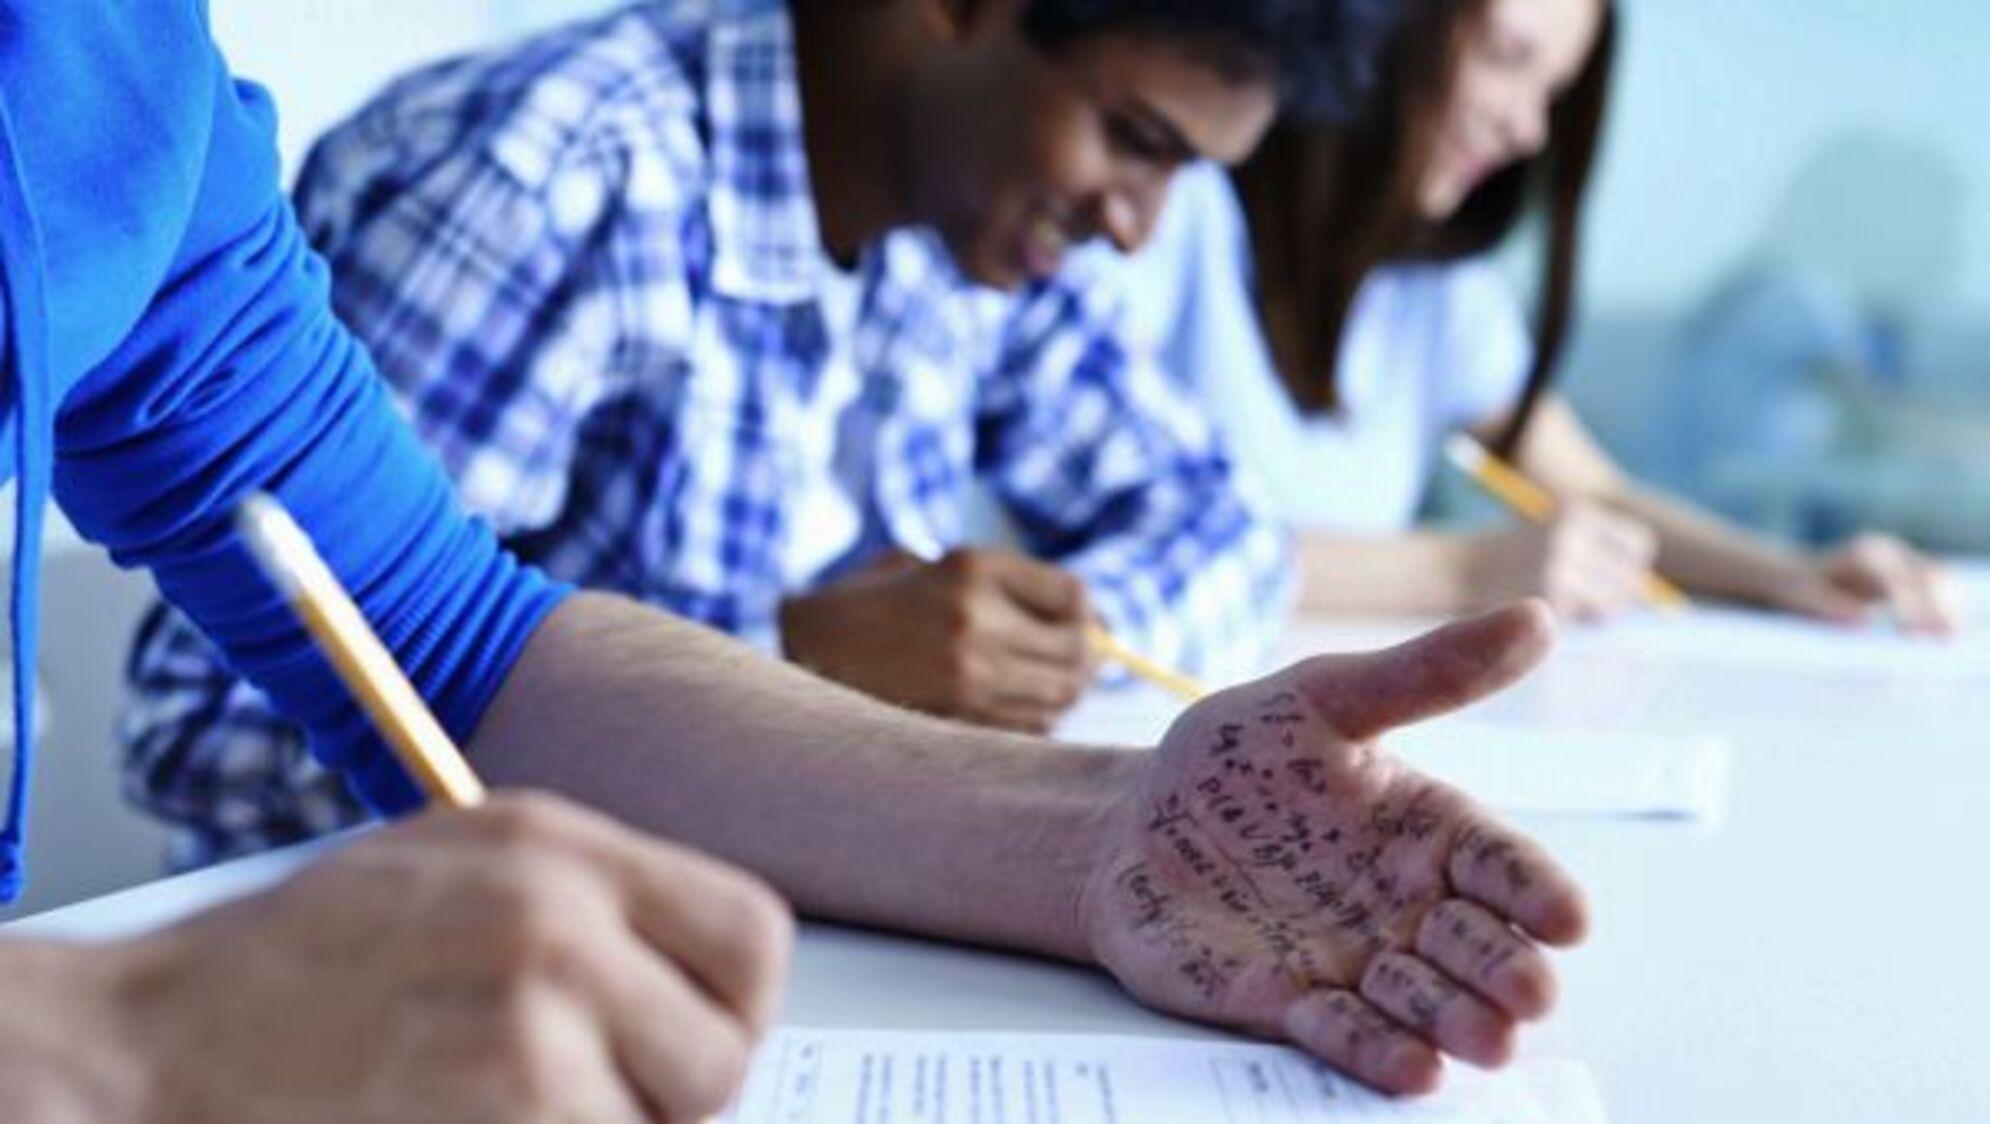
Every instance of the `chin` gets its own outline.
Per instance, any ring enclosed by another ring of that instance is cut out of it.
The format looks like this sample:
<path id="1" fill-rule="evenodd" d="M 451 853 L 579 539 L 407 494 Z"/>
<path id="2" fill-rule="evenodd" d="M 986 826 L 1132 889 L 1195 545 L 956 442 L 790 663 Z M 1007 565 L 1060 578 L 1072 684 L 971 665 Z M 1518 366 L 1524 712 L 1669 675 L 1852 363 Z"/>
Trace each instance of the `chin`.
<path id="1" fill-rule="evenodd" d="M 1026 280 L 1018 264 L 1006 261 L 1004 256 L 989 245 L 994 240 L 978 236 L 961 236 L 959 232 L 941 229 L 941 237 L 958 273 L 972 284 L 1007 292 L 1019 289 Z"/>
<path id="2" fill-rule="evenodd" d="M 984 247 L 977 246 L 972 252 L 955 256 L 961 272 L 971 281 L 978 285 L 1005 292 L 1013 292 L 1022 288 L 1030 279 L 1020 264 L 1009 261 L 1004 255 L 990 251 Z"/>

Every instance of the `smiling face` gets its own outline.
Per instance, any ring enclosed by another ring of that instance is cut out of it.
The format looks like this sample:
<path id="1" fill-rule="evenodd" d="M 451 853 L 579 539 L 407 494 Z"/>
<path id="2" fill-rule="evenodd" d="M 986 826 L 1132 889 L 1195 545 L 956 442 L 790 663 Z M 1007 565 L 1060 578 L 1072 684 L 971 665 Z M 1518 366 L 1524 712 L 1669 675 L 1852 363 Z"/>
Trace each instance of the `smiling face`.
<path id="1" fill-rule="evenodd" d="M 1056 272 L 1069 246 L 1102 236 L 1127 251 L 1145 242 L 1161 209 L 1170 177 L 1182 164 L 1201 157 L 1234 163 L 1254 148 L 1276 112 L 1277 94 L 1272 77 L 1227 73 L 1215 64 L 1214 46 L 1191 39 L 1130 32 L 1104 32 L 1049 51 L 1028 40 L 1018 25 L 1013 4 L 979 4 L 951 42 L 914 75 L 906 168 L 908 197 L 918 219 L 938 229 L 965 275 L 1005 290 Z"/>
<path id="2" fill-rule="evenodd" d="M 1550 111 L 1555 100 L 1579 74 L 1597 45 L 1604 12 L 1603 0 L 1487 0 L 1482 16 L 1468 21 L 1460 32 L 1456 68 L 1429 165 L 1418 193 L 1419 209 L 1425 218 L 1437 222 L 1448 218 L 1481 183 L 1507 166 L 1539 154 L 1548 142 Z"/>

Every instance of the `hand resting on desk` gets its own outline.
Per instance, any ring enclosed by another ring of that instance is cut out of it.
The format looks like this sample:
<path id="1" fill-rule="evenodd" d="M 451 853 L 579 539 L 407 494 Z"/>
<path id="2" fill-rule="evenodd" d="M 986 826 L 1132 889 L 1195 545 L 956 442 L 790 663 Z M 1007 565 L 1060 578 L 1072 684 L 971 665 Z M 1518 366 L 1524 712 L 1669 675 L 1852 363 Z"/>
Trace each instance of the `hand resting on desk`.
<path id="1" fill-rule="evenodd" d="M 1572 880 L 1535 845 L 1504 828 L 1470 798 L 1393 760 L 1375 742 L 1386 730 L 1459 708 L 1516 680 L 1538 662 L 1551 642 L 1547 609 L 1532 602 L 1450 627 L 1383 653 L 1315 658 L 1266 680 L 1214 695 L 1178 719 L 1119 817 L 1081 902 L 1082 919 L 1101 962 L 1133 993 L 1161 1009 L 1292 1042 L 1374 1086 L 1401 1093 L 1431 1089 L 1440 1077 L 1439 1051 L 1491 1066 L 1509 1058 L 1517 1022 L 1543 1015 L 1554 1000 L 1554 977 L 1538 945 L 1573 943 L 1586 930 L 1585 902 Z"/>

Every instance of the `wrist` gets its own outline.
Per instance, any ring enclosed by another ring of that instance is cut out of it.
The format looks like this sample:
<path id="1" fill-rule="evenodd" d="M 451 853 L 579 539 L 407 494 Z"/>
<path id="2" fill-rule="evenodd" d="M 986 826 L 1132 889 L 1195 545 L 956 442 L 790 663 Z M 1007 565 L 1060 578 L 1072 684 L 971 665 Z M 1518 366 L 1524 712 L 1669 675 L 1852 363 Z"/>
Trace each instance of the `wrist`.
<path id="1" fill-rule="evenodd" d="M 946 803 L 945 830 L 928 836 L 936 845 L 926 853 L 936 865 L 913 881 L 931 887 L 893 914 L 914 919 L 910 927 L 943 938 L 1005 947 L 1087 964 L 1098 960 L 1088 918 L 1089 898 L 1099 874 L 1109 866 L 1125 815 L 1140 791 L 1152 752 L 1056 744 L 1013 735 L 988 734 L 986 744 L 967 747 L 967 767 L 948 787 L 958 794 L 953 800 L 920 801 L 933 810 Z"/>
<path id="2" fill-rule="evenodd" d="M 151 1106 L 152 1069 L 137 1046 L 127 1002 L 137 980 L 137 946 L 9 942 L 0 952 L 0 1042 L 0 1105 L 8 1122 L 88 1120 L 105 1124 L 149 1124 L 157 1118 Z"/>
<path id="3" fill-rule="evenodd" d="M 1057 910 L 1044 927 L 1048 938 L 1044 951 L 1069 960 L 1093 964 L 1099 960 L 1091 918 L 1092 898 L 1100 877 L 1113 863 L 1115 846 L 1123 839 L 1121 818 L 1143 787 L 1143 776 L 1152 763 L 1153 751 L 1065 750 L 1059 752 L 1085 752 L 1092 758 L 1071 791 L 1071 802 L 1051 819 L 1058 844 L 1053 850 L 1064 859 L 1048 864 Z"/>
<path id="4" fill-rule="evenodd" d="M 1817 558 L 1795 550 L 1781 547 L 1763 547 L 1745 574 L 1736 593 L 1742 600 L 1761 605 L 1774 606 L 1784 601 L 1792 591 L 1801 589 L 1819 580 L 1822 575 L 1821 561 Z"/>

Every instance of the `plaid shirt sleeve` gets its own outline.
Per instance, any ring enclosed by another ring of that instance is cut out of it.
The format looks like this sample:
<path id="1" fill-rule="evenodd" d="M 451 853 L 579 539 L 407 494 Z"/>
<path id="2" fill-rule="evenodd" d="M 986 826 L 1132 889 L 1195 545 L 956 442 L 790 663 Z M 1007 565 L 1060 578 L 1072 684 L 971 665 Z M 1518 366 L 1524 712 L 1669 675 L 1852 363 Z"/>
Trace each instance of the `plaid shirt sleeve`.
<path id="1" fill-rule="evenodd" d="M 1097 613 L 1120 638 L 1149 656 L 1221 682 L 1257 671 L 1289 605 L 1292 592 L 1287 537 L 1265 500 L 1235 471 L 1212 428 L 1187 394 L 1121 331 L 1117 263 L 1088 251 L 1055 281 L 1029 292 L 1006 324 L 995 371 L 984 387 L 977 421 L 980 465 L 1034 553 L 1061 562 L 1086 580 Z"/>
<path id="2" fill-rule="evenodd" d="M 264 695 L 226 667 L 207 638 L 180 612 L 159 602 L 141 623 L 127 666 L 127 703 L 118 725 L 126 799 L 172 827 L 166 859 L 168 870 L 182 871 L 322 836 L 370 820 L 371 814 L 341 779 L 309 753 L 302 729 L 275 714 Z"/>
<path id="3" fill-rule="evenodd" d="M 571 581 L 628 588 L 639 562 L 617 541 L 554 525 L 565 519 L 610 520 L 619 478 L 576 461 L 583 440 L 613 445 L 619 429 L 651 422 L 616 401 L 681 347 L 690 317 L 684 267 L 677 257 L 669 178 L 632 166 L 616 152 L 563 152 L 557 168 L 544 150 L 516 141 L 420 152 L 421 131 L 391 118 L 392 100 L 334 133 L 315 150 L 300 179 L 297 204 L 308 233 L 332 263 L 338 314 L 368 346 L 425 444 L 440 458 L 460 497 L 520 552 Z M 127 665 L 127 704 L 120 724 L 126 796 L 176 829 L 169 862 L 180 869 L 322 835 L 368 818 L 341 780 L 313 762 L 301 733 L 227 668 L 206 638 L 178 612 L 161 605 L 144 624 Z M 688 594 L 677 602 L 708 621 L 723 614 Z M 654 186 L 647 199 L 627 180 L 638 174 Z M 423 172 L 405 183 L 394 179 L 411 166 Z M 647 201 L 641 222 L 625 209 Z"/>

